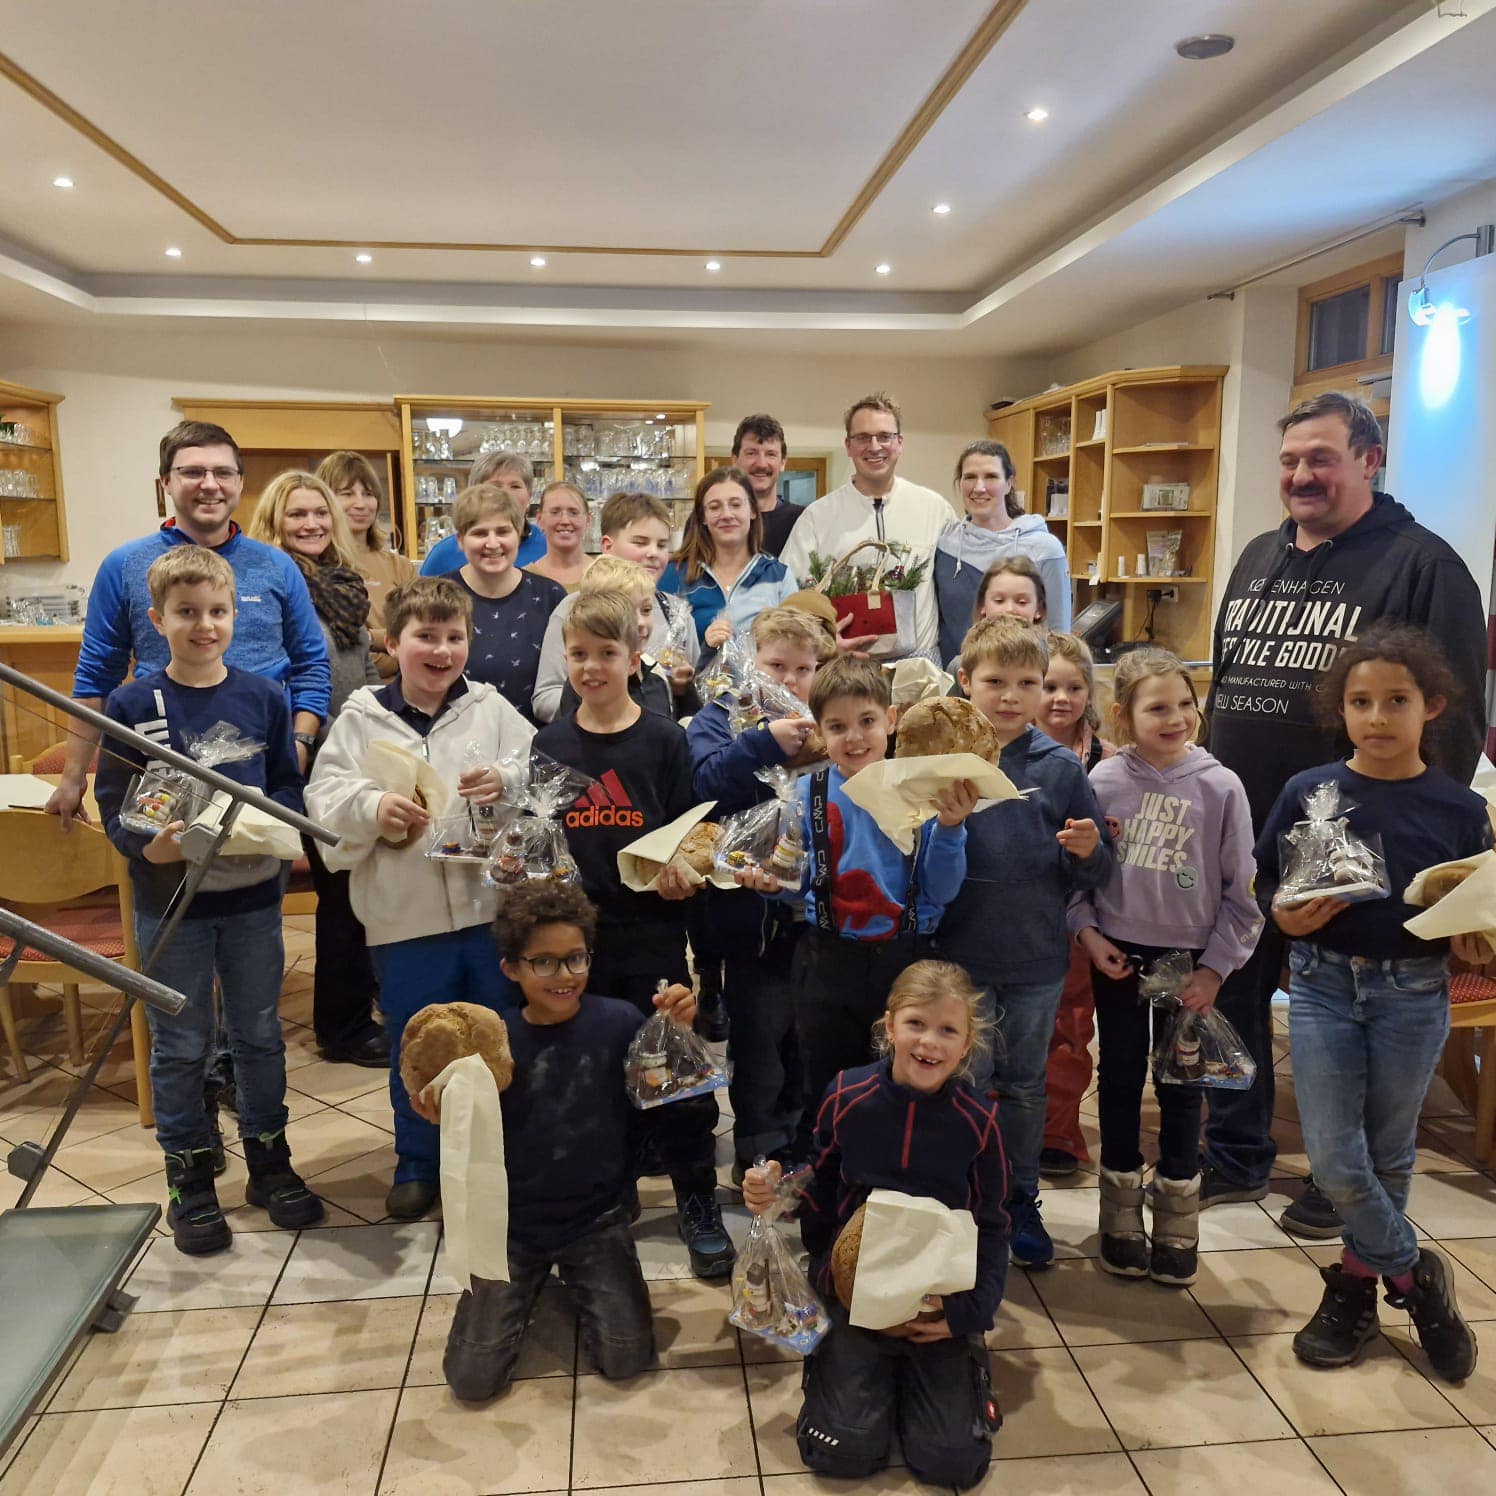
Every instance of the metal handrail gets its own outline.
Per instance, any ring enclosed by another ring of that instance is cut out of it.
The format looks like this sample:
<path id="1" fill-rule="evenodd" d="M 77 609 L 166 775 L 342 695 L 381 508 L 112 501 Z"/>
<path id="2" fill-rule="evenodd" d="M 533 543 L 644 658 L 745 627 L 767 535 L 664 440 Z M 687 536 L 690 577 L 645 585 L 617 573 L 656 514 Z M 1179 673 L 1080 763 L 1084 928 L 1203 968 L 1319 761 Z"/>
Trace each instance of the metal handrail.
<path id="1" fill-rule="evenodd" d="M 65 965 L 169 1015 L 176 1016 L 186 1004 L 185 996 L 177 991 L 30 921 L 0 906 L 0 931 L 14 940 L 13 952 L 0 965 L 0 983 L 4 982 L 26 949 L 34 949 Z"/>

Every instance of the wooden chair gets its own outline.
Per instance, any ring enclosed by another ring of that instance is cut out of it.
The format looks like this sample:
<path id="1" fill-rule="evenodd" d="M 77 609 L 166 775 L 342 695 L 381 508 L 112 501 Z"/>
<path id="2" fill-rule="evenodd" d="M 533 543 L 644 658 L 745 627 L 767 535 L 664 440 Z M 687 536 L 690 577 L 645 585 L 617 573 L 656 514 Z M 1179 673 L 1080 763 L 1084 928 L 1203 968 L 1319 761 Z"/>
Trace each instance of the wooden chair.
<path id="1" fill-rule="evenodd" d="M 75 821 L 70 832 L 64 833 L 58 818 L 38 811 L 0 809 L 0 900 L 36 923 L 138 971 L 140 962 L 133 929 L 133 897 L 126 863 L 97 826 Z M 63 982 L 63 1008 L 71 1063 L 79 1065 L 85 1061 L 80 997 L 73 970 L 37 951 L 26 951 L 9 979 L 14 985 Z M 152 1122 L 148 1065 L 150 1037 L 139 1005 L 133 1011 L 132 1040 L 142 1126 Z M 9 985 L 0 988 L 0 1026 L 21 1080 L 30 1076 L 20 1042 Z M 9 955 L 14 942 L 0 935 L 0 960 Z"/>
<path id="2" fill-rule="evenodd" d="M 1496 980 L 1486 973 L 1490 967 L 1481 972 L 1459 971 L 1450 978 L 1451 1032 L 1441 1069 L 1450 1085 L 1474 1114 L 1476 1155 L 1481 1163 L 1489 1163 L 1496 1154 Z"/>
<path id="3" fill-rule="evenodd" d="M 29 761 L 19 754 L 10 755 L 9 772 L 13 774 L 60 775 L 66 767 L 67 741 L 64 740 L 49 747 Z M 93 754 L 89 769 L 90 774 L 97 772 L 98 752 L 97 747 Z"/>

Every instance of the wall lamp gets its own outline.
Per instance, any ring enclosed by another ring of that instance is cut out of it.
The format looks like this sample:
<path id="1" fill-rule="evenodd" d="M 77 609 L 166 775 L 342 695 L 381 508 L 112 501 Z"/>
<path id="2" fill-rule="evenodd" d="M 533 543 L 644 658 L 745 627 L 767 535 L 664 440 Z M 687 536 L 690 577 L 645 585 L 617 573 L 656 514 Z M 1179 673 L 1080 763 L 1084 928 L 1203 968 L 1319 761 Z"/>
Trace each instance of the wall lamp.
<path id="1" fill-rule="evenodd" d="M 1443 251 L 1455 244 L 1469 239 L 1476 243 L 1476 256 L 1488 255 L 1496 245 L 1496 226 L 1486 224 L 1474 231 L 1454 236 L 1436 248 L 1427 258 L 1417 286 L 1409 296 L 1408 311 L 1413 323 L 1422 326 L 1430 325 L 1441 312 L 1447 310 L 1459 324 L 1469 320 L 1471 314 L 1467 308 L 1455 307 L 1449 302 L 1435 303 L 1426 283 L 1426 277 L 1433 262 Z"/>

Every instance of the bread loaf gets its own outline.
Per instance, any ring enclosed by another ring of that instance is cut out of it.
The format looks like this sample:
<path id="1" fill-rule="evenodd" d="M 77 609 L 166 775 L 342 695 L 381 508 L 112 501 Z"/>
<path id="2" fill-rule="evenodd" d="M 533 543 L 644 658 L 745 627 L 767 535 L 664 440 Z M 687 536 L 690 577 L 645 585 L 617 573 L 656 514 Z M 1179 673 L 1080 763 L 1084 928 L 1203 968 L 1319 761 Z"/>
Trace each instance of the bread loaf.
<path id="1" fill-rule="evenodd" d="M 418 1011 L 405 1026 L 400 1053 L 400 1075 L 408 1093 L 413 1095 L 428 1086 L 450 1063 L 469 1054 L 476 1054 L 486 1062 L 501 1092 L 510 1085 L 514 1069 L 505 1022 L 489 1008 L 465 1002 L 432 1004 Z"/>
<path id="2" fill-rule="evenodd" d="M 831 1251 L 831 1264 L 834 1288 L 839 1302 L 847 1309 L 851 1309 L 856 1269 L 866 1212 L 864 1203 L 849 1219 L 837 1237 Z"/>
<path id="3" fill-rule="evenodd" d="M 994 764 L 998 761 L 1001 749 L 995 730 L 972 702 L 963 698 L 935 697 L 917 702 L 904 711 L 899 720 L 895 758 L 920 757 L 967 752 L 973 753 Z"/>
<path id="4" fill-rule="evenodd" d="M 689 831 L 671 860 L 683 862 L 703 878 L 713 871 L 713 856 L 720 827 L 717 823 L 700 822 Z M 635 856 L 635 871 L 638 878 L 651 883 L 664 869 L 666 864 L 657 860 Z"/>

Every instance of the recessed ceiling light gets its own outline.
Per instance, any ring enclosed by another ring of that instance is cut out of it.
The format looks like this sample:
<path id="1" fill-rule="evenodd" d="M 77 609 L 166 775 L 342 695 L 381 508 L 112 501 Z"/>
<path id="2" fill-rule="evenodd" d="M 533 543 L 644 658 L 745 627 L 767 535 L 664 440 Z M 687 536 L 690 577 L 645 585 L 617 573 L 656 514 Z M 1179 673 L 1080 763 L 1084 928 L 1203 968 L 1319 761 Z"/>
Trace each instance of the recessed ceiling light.
<path id="1" fill-rule="evenodd" d="M 544 256 L 536 255 L 531 257 L 529 262 L 532 267 L 537 268 L 544 268 L 548 262 Z"/>
<path id="2" fill-rule="evenodd" d="M 663 412 L 657 412 L 655 419 L 662 421 L 667 420 L 667 413 Z"/>
<path id="3" fill-rule="evenodd" d="M 875 273 L 884 276 L 891 274 L 892 270 L 892 265 L 886 262 L 882 262 L 875 266 Z"/>
<path id="4" fill-rule="evenodd" d="M 368 264 L 372 262 L 372 254 L 365 252 L 361 252 L 355 255 L 356 262 L 360 264 Z"/>
<path id="5" fill-rule="evenodd" d="M 950 214 L 952 210 L 950 203 L 941 202 L 934 205 L 932 209 L 933 213 L 939 216 L 945 216 Z"/>
<path id="6" fill-rule="evenodd" d="M 709 272 L 717 272 L 721 270 L 721 262 L 715 259 L 712 259 L 705 262 L 705 269 Z"/>
<path id="7" fill-rule="evenodd" d="M 1030 122 L 1039 123 L 1045 121 L 1049 116 L 1049 111 L 1045 108 L 1041 106 L 1035 106 L 1027 111 L 1025 116 Z"/>
<path id="8" fill-rule="evenodd" d="M 182 249 L 176 246 L 166 247 L 164 252 L 167 257 L 175 259 L 181 258 L 183 254 Z"/>
<path id="9" fill-rule="evenodd" d="M 55 177 L 52 182 L 53 186 L 58 189 L 69 190 L 75 186 L 74 180 L 70 177 L 64 175 Z"/>
<path id="10" fill-rule="evenodd" d="M 1234 48 L 1234 37 L 1226 34 L 1202 34 L 1185 38 L 1175 43 L 1175 51 L 1182 58 L 1188 60 L 1209 60 L 1228 54 Z"/>

